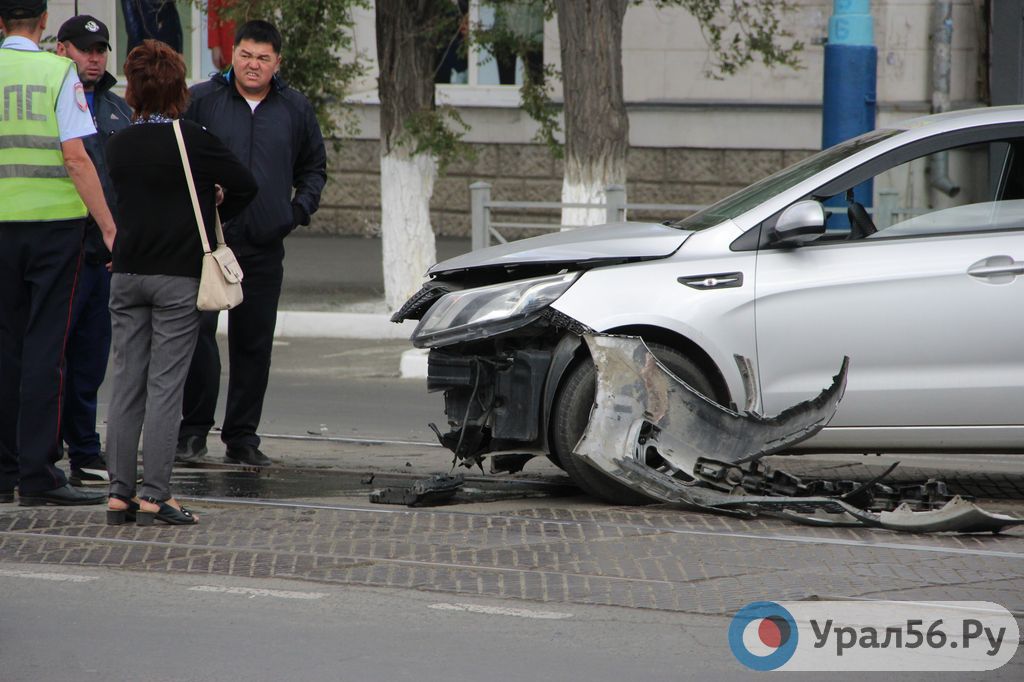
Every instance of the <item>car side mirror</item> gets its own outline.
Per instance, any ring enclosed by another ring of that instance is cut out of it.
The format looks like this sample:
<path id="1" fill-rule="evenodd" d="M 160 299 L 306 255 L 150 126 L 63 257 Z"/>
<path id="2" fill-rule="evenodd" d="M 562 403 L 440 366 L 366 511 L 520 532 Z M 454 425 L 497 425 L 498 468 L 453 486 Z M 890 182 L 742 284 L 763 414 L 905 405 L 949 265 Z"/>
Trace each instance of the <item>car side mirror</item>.
<path id="1" fill-rule="evenodd" d="M 778 219 L 775 226 L 769 231 L 769 246 L 797 247 L 815 240 L 825 232 L 825 212 L 821 203 L 813 200 L 802 200 L 785 209 Z"/>

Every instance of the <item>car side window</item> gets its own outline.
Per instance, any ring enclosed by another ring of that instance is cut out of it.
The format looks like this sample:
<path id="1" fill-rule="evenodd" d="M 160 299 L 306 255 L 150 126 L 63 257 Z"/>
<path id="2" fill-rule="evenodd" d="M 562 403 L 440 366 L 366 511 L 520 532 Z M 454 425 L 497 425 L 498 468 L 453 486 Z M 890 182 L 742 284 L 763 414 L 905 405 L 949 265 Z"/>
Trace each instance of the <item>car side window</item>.
<path id="1" fill-rule="evenodd" d="M 1024 229 L 1024 139 L 999 139 L 980 143 L 958 146 L 919 156 L 885 168 L 869 179 L 873 206 L 865 206 L 854 199 L 852 187 L 830 186 L 828 195 L 813 197 L 828 202 L 827 231 L 815 243 L 898 238 L 1003 230 Z M 864 177 L 857 177 L 857 184 L 864 188 Z"/>
<path id="2" fill-rule="evenodd" d="M 813 241 L 804 241 L 803 246 L 841 242 L 875 241 L 1024 228 L 1024 136 L 1018 131 L 1001 137 L 983 130 L 970 136 L 963 134 L 943 140 L 939 138 L 900 148 L 820 187 L 805 198 L 821 202 L 825 211 L 825 231 Z"/>
<path id="3" fill-rule="evenodd" d="M 1014 229 L 1024 229 L 1024 200 L 982 202 L 935 210 L 912 217 L 881 229 L 867 238 L 901 237 Z"/>

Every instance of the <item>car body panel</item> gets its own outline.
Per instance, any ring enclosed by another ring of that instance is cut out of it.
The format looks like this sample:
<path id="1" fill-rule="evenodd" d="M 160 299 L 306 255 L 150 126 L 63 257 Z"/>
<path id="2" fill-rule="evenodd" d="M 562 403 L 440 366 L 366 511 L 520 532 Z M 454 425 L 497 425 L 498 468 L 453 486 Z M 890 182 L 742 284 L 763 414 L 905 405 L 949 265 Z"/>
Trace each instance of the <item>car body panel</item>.
<path id="1" fill-rule="evenodd" d="M 624 260 L 665 257 L 677 250 L 693 232 L 652 223 L 618 223 L 557 232 L 466 253 L 436 264 L 427 272 L 431 276 L 474 268 L 560 262 L 575 264 L 582 262 L 599 262 L 603 260 Z"/>
<path id="2" fill-rule="evenodd" d="M 730 394 L 742 404 L 744 394 L 742 377 L 733 359 L 734 354 L 755 357 L 753 286 L 755 254 L 751 252 L 731 253 L 727 245 L 741 234 L 734 225 L 727 224 L 694 234 L 687 242 L 686 247 L 667 259 L 593 269 L 583 274 L 580 280 L 551 306 L 599 332 L 637 326 L 651 326 L 669 330 L 694 342 L 710 356 L 726 380 Z M 741 273 L 744 277 L 744 286 L 709 290 L 696 290 L 678 282 L 679 278 L 718 275 L 726 273 Z M 729 339 L 728 347 L 718 344 L 719 339 Z M 600 297 L 592 296 L 594 291 L 602 292 Z"/>
<path id="3" fill-rule="evenodd" d="M 558 319 L 538 319 L 536 326 L 450 350 L 486 364 L 526 350 L 552 349 L 567 335 L 647 328 L 685 339 L 684 348 L 698 347 L 713 363 L 727 385 L 732 403 L 756 405 L 762 414 L 773 415 L 818 393 L 844 356 L 850 356 L 848 387 L 834 419 L 820 433 L 796 446 L 795 451 L 883 452 L 887 451 L 1024 452 L 1024 218 L 1024 176 L 1024 109 L 1022 105 L 929 116 L 900 124 L 814 156 L 757 183 L 672 226 L 627 223 L 565 231 L 485 249 L 437 264 L 429 273 L 438 282 L 508 281 L 545 270 L 514 267 L 540 265 L 584 272 L 549 308 Z M 780 212 L 799 201 L 832 197 L 893 167 L 942 149 L 1009 139 L 1003 178 L 1014 177 L 1014 196 L 974 197 L 969 205 L 934 211 L 865 238 L 843 240 L 835 233 L 799 248 L 772 246 L 768 237 Z M 547 375 L 543 396 L 555 395 L 567 359 Z M 531 452 L 543 442 L 518 443 L 505 438 L 500 446 Z M 475 390 L 476 383 L 467 374 L 457 390 Z M 550 401 L 536 407 L 547 424 Z M 487 278 L 472 278 L 473 271 L 491 273 Z M 453 425 L 462 419 L 461 413 L 450 413 Z"/>
<path id="4" fill-rule="evenodd" d="M 812 392 L 833 370 L 836 356 L 849 355 L 853 360 L 844 403 L 830 427 L 869 426 L 881 428 L 912 427 L 922 447 L 946 441 L 950 427 L 1024 426 L 1024 315 L 1013 314 L 1024 302 L 1024 281 L 1020 278 L 1001 284 L 969 275 L 967 269 L 986 258 L 1012 252 L 1024 258 L 1024 232 L 996 232 L 903 239 L 874 239 L 789 250 L 763 250 L 758 257 L 756 292 L 758 367 L 763 407 L 769 413 L 781 410 Z M 927 427 L 945 427 L 931 436 Z"/>

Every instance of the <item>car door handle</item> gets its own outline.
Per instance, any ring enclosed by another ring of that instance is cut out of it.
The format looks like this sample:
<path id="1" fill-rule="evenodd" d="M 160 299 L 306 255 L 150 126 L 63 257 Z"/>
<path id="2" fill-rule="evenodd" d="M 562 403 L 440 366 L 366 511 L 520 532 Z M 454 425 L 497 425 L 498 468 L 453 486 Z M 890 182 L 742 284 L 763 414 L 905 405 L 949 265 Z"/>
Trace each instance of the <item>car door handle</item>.
<path id="1" fill-rule="evenodd" d="M 968 268 L 967 273 L 973 277 L 989 280 L 993 283 L 1006 283 L 1012 281 L 1015 277 L 1024 274 L 1024 262 L 1014 260 L 1011 256 L 999 255 L 986 258 L 973 264 Z"/>

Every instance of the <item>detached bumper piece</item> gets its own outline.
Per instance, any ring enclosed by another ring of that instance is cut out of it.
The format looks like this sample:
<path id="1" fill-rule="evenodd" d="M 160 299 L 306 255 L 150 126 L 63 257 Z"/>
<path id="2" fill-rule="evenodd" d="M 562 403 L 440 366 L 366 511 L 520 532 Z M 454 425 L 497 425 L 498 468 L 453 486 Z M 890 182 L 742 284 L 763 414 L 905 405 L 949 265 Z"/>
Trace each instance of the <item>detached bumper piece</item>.
<path id="1" fill-rule="evenodd" d="M 639 338 L 597 335 L 585 336 L 597 369 L 597 392 L 589 424 L 574 452 L 597 468 L 632 489 L 655 500 L 682 508 L 741 516 L 776 515 L 805 524 L 823 526 L 858 526 L 910 532 L 995 532 L 1024 523 L 1024 519 L 986 512 L 965 498 L 949 495 L 941 481 L 895 489 L 881 482 L 886 474 L 865 483 L 800 480 L 782 472 L 760 467 L 758 459 L 781 452 L 818 433 L 834 416 L 845 390 L 849 358 L 845 358 L 831 385 L 817 396 L 769 418 L 750 410 L 740 413 L 722 407 L 702 396 L 663 367 Z M 754 404 L 754 385 L 748 377 L 748 405 Z"/>
<path id="2" fill-rule="evenodd" d="M 462 474 L 451 475 L 445 474 L 437 474 L 428 478 L 415 481 L 411 486 L 388 487 L 371 492 L 368 499 L 372 503 L 403 505 L 413 507 L 435 506 L 449 502 L 464 484 L 464 478 Z"/>

